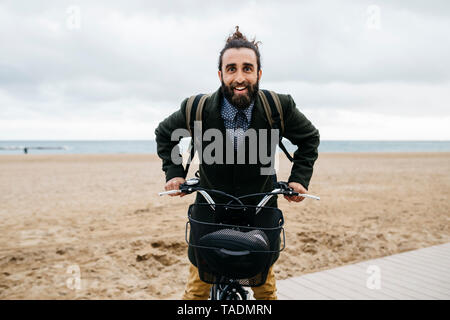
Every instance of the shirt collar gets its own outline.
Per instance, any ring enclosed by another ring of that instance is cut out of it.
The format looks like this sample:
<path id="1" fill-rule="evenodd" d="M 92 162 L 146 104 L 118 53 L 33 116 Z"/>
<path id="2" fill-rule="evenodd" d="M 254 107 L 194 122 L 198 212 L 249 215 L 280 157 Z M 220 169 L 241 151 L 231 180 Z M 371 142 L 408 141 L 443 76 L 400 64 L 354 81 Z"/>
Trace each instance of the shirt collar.
<path id="1" fill-rule="evenodd" d="M 222 116 L 224 120 L 228 120 L 233 121 L 236 115 L 241 109 L 236 108 L 234 105 L 232 105 L 224 96 L 222 106 Z M 249 124 L 251 121 L 252 110 L 254 106 L 254 100 L 250 105 L 250 106 L 245 109 L 242 110 L 246 116 Z"/>

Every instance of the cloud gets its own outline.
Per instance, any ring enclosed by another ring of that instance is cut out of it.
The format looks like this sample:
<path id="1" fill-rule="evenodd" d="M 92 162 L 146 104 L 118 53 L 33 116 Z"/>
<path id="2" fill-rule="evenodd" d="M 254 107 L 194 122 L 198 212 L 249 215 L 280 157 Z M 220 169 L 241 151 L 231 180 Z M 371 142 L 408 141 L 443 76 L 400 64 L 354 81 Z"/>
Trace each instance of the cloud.
<path id="1" fill-rule="evenodd" d="M 350 83 L 340 82 L 323 84 L 319 83 L 301 82 L 275 82 L 271 83 L 267 83 L 267 87 L 271 88 L 278 92 L 287 93 L 291 94 L 299 108 L 316 109 L 327 111 L 335 109 L 353 111 L 379 113 L 387 115 L 417 117 L 421 117 L 424 115 L 437 117 L 445 115 L 450 116 L 450 110 L 446 102 L 450 101 L 450 83 L 434 84 L 384 82 L 370 83 Z"/>
<path id="2" fill-rule="evenodd" d="M 450 21 L 449 4 L 445 0 L 426 5 L 419 1 L 379 2 L 379 29 L 371 29 L 367 24 L 371 2 L 351 1 L 340 2 L 326 1 L 216 1 L 130 1 L 101 2 L 79 1 L 45 1 L 26 3 L 4 0 L 0 5 L 0 39 L 2 43 L 0 54 L 0 138 L 20 137 L 24 139 L 38 137 L 40 132 L 49 132 L 44 135 L 76 139 L 87 134 L 82 123 L 97 123 L 102 128 L 93 139 L 121 135 L 140 139 L 151 138 L 157 123 L 179 107 L 180 102 L 189 95 L 216 90 L 220 83 L 217 77 L 217 58 L 226 38 L 236 24 L 251 38 L 261 40 L 263 71 L 262 87 L 292 94 L 298 105 L 314 112 L 358 112 L 363 118 L 365 113 L 395 119 L 400 116 L 412 119 L 421 118 L 425 109 L 427 116 L 436 119 L 449 116 L 450 44 L 447 40 Z M 73 28 L 73 7 L 79 8 L 79 27 Z M 148 122 L 148 130 L 133 130 L 133 122 L 138 127 Z M 130 125 L 118 130 L 111 129 L 128 121 Z M 374 130 L 369 134 L 375 137 L 380 133 Z M 65 123 L 67 130 L 61 129 L 61 123 Z"/>
<path id="3" fill-rule="evenodd" d="M 450 131 L 447 126 L 450 121 L 450 116 L 436 117 L 429 116 L 425 114 L 421 117 L 407 117 L 399 115 L 392 116 L 392 115 L 387 116 L 379 113 L 341 110 L 332 110 L 326 112 L 322 110 L 307 110 L 308 118 L 320 129 L 320 133 L 323 140 L 411 140 L 415 141 L 430 140 L 450 140 Z"/>
<path id="4" fill-rule="evenodd" d="M 336 81 L 358 83 L 387 82 L 435 82 L 448 81 L 450 77 L 450 62 L 447 58 L 450 53 L 450 42 L 443 40 L 449 37 L 450 23 L 449 14 L 444 17 L 436 17 L 394 7 L 386 3 L 379 6 L 379 29 L 370 29 L 367 25 L 368 15 L 367 6 L 362 2 L 356 2 L 350 6 L 348 2 L 311 3 L 306 5 L 279 6 L 281 12 L 292 12 L 291 16 L 280 15 L 273 25 L 267 26 L 263 33 L 272 35 L 264 46 L 266 74 L 274 81 L 303 81 L 327 83 Z"/>

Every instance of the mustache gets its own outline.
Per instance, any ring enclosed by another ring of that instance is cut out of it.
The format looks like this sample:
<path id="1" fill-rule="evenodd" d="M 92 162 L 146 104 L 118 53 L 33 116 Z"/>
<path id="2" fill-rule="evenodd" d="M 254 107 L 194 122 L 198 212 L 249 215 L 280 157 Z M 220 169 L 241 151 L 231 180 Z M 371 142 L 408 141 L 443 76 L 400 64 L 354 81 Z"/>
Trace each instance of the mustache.
<path id="1" fill-rule="evenodd" d="M 230 87 L 233 89 L 237 87 L 241 87 L 243 86 L 248 87 L 251 85 L 247 82 L 243 82 L 241 83 L 234 83 L 230 84 Z"/>
<path id="2" fill-rule="evenodd" d="M 254 84 L 247 81 L 239 82 L 233 82 L 228 85 L 225 84 L 221 78 L 222 85 L 221 90 L 226 99 L 235 106 L 239 108 L 243 109 L 247 108 L 256 97 L 258 93 L 259 87 L 259 80 Z M 234 88 L 239 87 L 244 85 L 247 89 L 247 93 L 239 95 L 234 93 Z"/>

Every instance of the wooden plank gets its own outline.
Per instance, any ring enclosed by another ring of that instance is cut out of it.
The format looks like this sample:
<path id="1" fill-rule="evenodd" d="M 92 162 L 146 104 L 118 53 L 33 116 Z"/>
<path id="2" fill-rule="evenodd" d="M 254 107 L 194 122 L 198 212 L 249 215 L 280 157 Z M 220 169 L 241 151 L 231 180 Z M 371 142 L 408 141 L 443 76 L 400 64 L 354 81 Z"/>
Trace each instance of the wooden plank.
<path id="1" fill-rule="evenodd" d="M 371 265 L 379 265 L 377 266 L 385 265 L 389 262 L 399 274 L 395 275 L 400 277 L 404 274 L 408 274 L 408 276 L 419 281 L 427 283 L 430 285 L 444 286 L 442 287 L 446 288 L 448 287 L 444 284 L 437 278 L 427 276 L 426 272 L 429 270 L 420 270 L 414 269 L 409 266 L 405 266 L 405 265 L 395 260 L 391 261 L 385 260 L 387 261 L 375 261 L 371 262 Z M 368 268 L 369 264 L 365 265 L 360 265 Z"/>
<path id="2" fill-rule="evenodd" d="M 412 299 L 419 299 L 418 295 L 410 294 L 406 293 L 402 290 L 399 290 L 399 288 L 388 283 L 382 283 L 381 289 L 371 289 L 367 287 L 367 281 L 370 276 L 367 272 L 367 266 L 361 266 L 357 264 L 347 266 L 340 270 L 340 273 L 348 276 L 354 279 L 353 281 L 360 289 L 364 288 L 369 291 L 373 291 L 385 296 L 381 299 L 389 300 L 394 299 L 405 299 L 403 300 Z"/>
<path id="3" fill-rule="evenodd" d="M 410 282 L 415 283 L 420 286 L 422 286 L 426 288 L 433 288 L 434 290 L 443 294 L 448 294 L 450 290 L 448 285 L 443 284 L 436 280 L 431 278 L 426 275 L 422 273 L 414 273 L 407 269 L 403 269 L 402 267 L 395 266 L 396 270 L 400 270 L 398 269 L 404 270 L 404 274 L 397 277 L 403 279 L 406 283 Z M 386 265 L 384 268 L 386 269 Z"/>
<path id="4" fill-rule="evenodd" d="M 445 261 L 446 263 L 450 262 L 450 253 L 447 253 L 450 249 L 446 247 L 441 247 L 443 248 L 430 248 L 430 250 L 424 250 L 422 249 L 410 251 L 402 253 L 400 254 L 411 255 L 418 255 L 430 258 L 438 259 L 438 261 Z"/>
<path id="5" fill-rule="evenodd" d="M 443 259 L 447 261 L 449 261 L 450 259 L 450 253 L 446 251 L 450 250 L 445 247 L 440 249 L 438 248 L 433 248 L 429 250 L 422 250 L 412 251 L 411 253 L 423 254 L 424 255 L 435 256 L 436 258 Z"/>
<path id="6" fill-rule="evenodd" d="M 309 279 L 321 285 L 326 288 L 332 288 L 336 291 L 340 293 L 336 298 L 338 299 L 342 296 L 348 297 L 352 299 L 359 299 L 363 300 L 369 299 L 373 299 L 373 297 L 364 293 L 359 290 L 355 290 L 355 286 L 353 282 L 346 282 L 345 285 L 335 277 L 329 275 L 324 272 L 322 272 L 315 274 L 311 275 Z"/>
<path id="7" fill-rule="evenodd" d="M 450 243 L 416 250 L 336 268 L 279 281 L 279 292 L 280 296 L 292 299 L 301 299 L 313 297 L 319 299 L 450 299 Z M 367 273 L 368 267 L 373 265 L 378 266 L 380 270 L 380 289 L 369 289 L 366 283 L 371 274 Z"/>
<path id="8" fill-rule="evenodd" d="M 413 276 L 421 278 L 425 278 L 436 281 L 434 282 L 442 285 L 442 282 L 446 283 L 447 281 L 440 276 L 439 274 L 430 272 L 430 269 L 410 262 L 406 262 L 401 259 L 393 259 L 393 255 L 388 257 L 385 257 L 381 259 L 378 259 L 360 263 L 356 264 L 359 265 L 368 267 L 370 265 L 377 265 L 382 264 L 388 262 L 395 264 L 399 271 L 407 272 Z"/>
<path id="9" fill-rule="evenodd" d="M 433 246 L 426 248 L 419 249 L 413 251 L 421 252 L 432 253 L 442 257 L 450 258 L 450 243 L 447 243 L 445 244 Z"/>
<path id="10" fill-rule="evenodd" d="M 345 275 L 342 270 L 337 271 L 335 270 L 327 270 L 322 272 L 323 277 L 330 277 L 331 282 L 331 278 L 338 284 L 359 294 L 370 299 L 392 299 L 396 298 L 390 295 L 385 292 L 378 292 L 378 290 L 373 290 L 369 289 L 365 286 L 365 282 L 355 277 Z"/>
<path id="11" fill-rule="evenodd" d="M 281 295 L 281 296 L 285 295 L 287 300 L 326 300 L 329 298 L 324 296 L 317 293 L 313 293 L 312 295 L 310 290 L 306 292 L 303 289 L 293 288 L 288 284 L 286 284 L 279 288 L 283 292 L 277 295 Z"/>
<path id="12" fill-rule="evenodd" d="M 328 296 L 332 299 L 342 300 L 346 300 L 355 299 L 355 296 L 344 291 L 339 287 L 332 283 L 325 283 L 320 279 L 320 275 L 314 274 L 309 274 L 305 275 L 300 278 L 293 278 L 292 280 L 298 283 L 305 284 L 319 292 L 326 292 L 327 296 Z"/>
<path id="13" fill-rule="evenodd" d="M 339 275 L 339 272 L 332 273 L 331 272 L 324 271 L 320 273 L 323 278 L 324 279 L 330 282 L 332 282 L 341 287 L 345 290 L 353 292 L 356 297 L 355 299 L 386 299 L 386 295 L 382 294 L 378 292 L 378 293 L 374 290 L 364 290 L 364 286 L 361 286 L 359 282 L 356 278 L 344 278 Z"/>
<path id="14" fill-rule="evenodd" d="M 277 295 L 277 299 L 280 300 L 294 300 L 294 298 L 291 298 L 283 294 L 278 292 Z"/>
<path id="15" fill-rule="evenodd" d="M 277 281 L 278 292 L 289 297 L 290 299 L 303 300 L 327 300 L 332 298 L 327 295 L 315 290 L 304 284 L 295 282 L 290 279 L 286 280 Z"/>
<path id="16" fill-rule="evenodd" d="M 412 252 L 411 254 L 405 255 L 406 258 L 415 259 L 420 263 L 433 266 L 437 268 L 448 270 L 450 267 L 450 258 L 437 256 L 436 255 L 425 252 Z"/>
<path id="17" fill-rule="evenodd" d="M 430 265 L 422 264 L 417 263 L 414 259 L 406 257 L 392 257 L 387 257 L 385 261 L 391 261 L 397 263 L 399 267 L 409 271 L 414 274 L 414 273 L 419 274 L 426 277 L 431 280 L 432 279 L 438 284 L 444 286 L 448 288 L 450 285 L 449 273 L 450 267 L 447 269 L 439 269 L 435 268 Z"/>
<path id="18" fill-rule="evenodd" d="M 287 284 L 287 285 L 297 289 L 298 290 L 300 287 L 303 292 L 303 295 L 309 299 L 320 299 L 321 297 L 324 299 L 334 299 L 332 295 L 328 294 L 330 293 L 319 289 L 307 281 L 303 280 L 297 281 L 292 281 L 290 280 Z"/>
<path id="19" fill-rule="evenodd" d="M 418 299 L 446 299 L 445 293 L 439 293 L 438 291 L 434 290 L 421 279 L 417 278 L 413 278 L 407 271 L 399 270 L 398 266 L 394 263 L 387 261 L 382 261 L 378 263 L 381 273 L 381 288 L 388 286 L 392 288 L 392 285 L 399 292 L 412 296 L 416 297 Z"/>
<path id="20" fill-rule="evenodd" d="M 407 262 L 412 263 L 420 267 L 424 267 L 431 270 L 432 271 L 441 272 L 445 272 L 450 269 L 450 262 L 448 263 L 444 261 L 435 259 L 434 258 L 424 257 L 421 255 L 404 255 L 406 256 L 399 257 L 395 256 L 391 256 L 391 258 L 401 259 L 403 261 Z"/>
<path id="21" fill-rule="evenodd" d="M 379 292 L 379 290 L 373 289 L 369 289 L 366 284 L 367 278 L 366 272 L 365 275 L 360 277 L 361 278 L 355 277 L 355 272 L 346 272 L 350 271 L 350 267 L 345 269 L 336 271 L 335 269 L 325 271 L 335 277 L 339 278 L 351 283 L 352 285 L 357 287 L 356 291 L 362 291 L 368 295 L 373 296 L 373 299 L 387 300 L 396 299 L 402 298 L 395 292 L 391 292 L 390 288 L 384 288 L 383 292 Z"/>
<path id="22" fill-rule="evenodd" d="M 428 279 L 433 280 L 439 285 L 443 285 L 447 287 L 450 286 L 450 280 L 446 279 L 448 273 L 442 272 L 438 272 L 428 267 L 419 265 L 412 262 L 407 262 L 403 259 L 400 259 L 396 257 L 386 257 L 385 260 L 387 262 L 395 263 L 398 268 L 413 275 L 424 277 Z"/>
<path id="23" fill-rule="evenodd" d="M 419 273 L 414 274 L 410 270 L 399 265 L 394 262 L 383 259 L 384 260 L 379 261 L 375 261 L 372 263 L 380 268 L 381 276 L 382 283 L 384 287 L 388 286 L 401 293 L 407 294 L 415 297 L 419 299 L 432 298 L 433 297 L 416 288 L 408 288 L 407 284 L 412 282 L 413 279 L 416 282 L 422 282 L 426 280 L 426 277 L 425 277 Z M 366 265 L 361 264 L 361 268 L 365 269 Z"/>

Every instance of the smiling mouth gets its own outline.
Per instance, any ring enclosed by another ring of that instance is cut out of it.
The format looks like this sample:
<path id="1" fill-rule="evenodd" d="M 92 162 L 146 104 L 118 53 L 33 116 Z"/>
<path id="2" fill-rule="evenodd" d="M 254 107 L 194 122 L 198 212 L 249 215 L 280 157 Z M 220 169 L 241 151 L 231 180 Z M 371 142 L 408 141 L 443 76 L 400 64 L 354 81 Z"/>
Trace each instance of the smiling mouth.
<path id="1" fill-rule="evenodd" d="M 240 87 L 235 87 L 234 90 L 241 92 L 246 90 L 248 88 L 244 86 Z"/>

